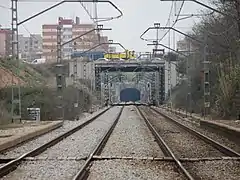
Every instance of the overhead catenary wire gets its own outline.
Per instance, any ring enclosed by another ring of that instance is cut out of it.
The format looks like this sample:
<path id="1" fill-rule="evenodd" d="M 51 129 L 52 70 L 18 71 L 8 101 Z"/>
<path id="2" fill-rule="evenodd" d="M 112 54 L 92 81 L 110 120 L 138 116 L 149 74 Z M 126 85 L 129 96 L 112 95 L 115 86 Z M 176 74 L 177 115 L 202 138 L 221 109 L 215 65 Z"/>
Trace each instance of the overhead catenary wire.
<path id="1" fill-rule="evenodd" d="M 185 0 L 183 0 L 182 4 L 181 5 L 180 9 L 174 22 L 171 27 L 173 28 L 177 22 L 180 14 L 182 10 L 183 6 L 185 2 Z M 169 33 L 171 29 L 168 29 L 166 33 L 162 36 L 163 37 L 158 40 L 161 41 L 162 41 L 165 36 Z M 171 15 L 171 14 L 170 13 L 170 15 Z M 169 18 L 170 20 L 170 17 Z"/>
<path id="2" fill-rule="evenodd" d="M 11 10 L 12 9 L 3 5 L 0 5 L 0 8 L 7 9 Z"/>
<path id="3" fill-rule="evenodd" d="M 85 5 L 88 3 L 80 2 L 79 2 L 88 15 L 91 20 L 92 20 L 96 27 L 97 27 L 100 21 L 97 20 L 99 19 L 98 15 L 97 2 L 94 2 L 93 5 L 93 10 L 94 8 L 93 13 L 95 14 L 92 14 L 91 8 L 89 11 L 89 8 Z M 101 42 L 101 31 L 98 30 L 97 32 L 98 40 L 99 45 Z M 108 51 L 108 49 L 104 47 L 102 48 L 106 51 Z M 108 19 L 111 20 L 113 19 Z"/>
<path id="4" fill-rule="evenodd" d="M 31 35 L 32 35 L 32 34 L 24 24 L 22 24 L 23 28 Z M 12 9 L 3 5 L 0 5 L 0 8 L 8 9 L 10 10 Z M 39 40 L 35 38 L 37 37 L 33 36 L 32 36 L 35 40 Z M 20 20 L 19 17 L 18 19 Z"/>
<path id="5" fill-rule="evenodd" d="M 174 22 L 171 27 L 172 28 L 174 27 L 178 20 L 180 14 L 182 10 L 185 0 L 183 0 L 182 4 L 181 5 L 180 9 L 177 15 L 175 16 L 177 16 L 175 20 L 174 21 Z M 168 18 L 168 19 L 165 26 L 167 26 L 170 22 L 171 17 L 174 5 L 174 1 L 172 1 L 172 3 Z M 164 38 L 170 31 L 172 29 L 168 29 L 166 32 L 158 41 L 161 42 Z M 152 40 L 144 39 L 144 41 L 148 42 L 152 42 Z"/>
<path id="6" fill-rule="evenodd" d="M 169 14 L 168 19 L 165 26 L 167 26 L 170 22 L 172 11 L 173 11 L 174 1 L 172 1 L 171 8 Z"/>

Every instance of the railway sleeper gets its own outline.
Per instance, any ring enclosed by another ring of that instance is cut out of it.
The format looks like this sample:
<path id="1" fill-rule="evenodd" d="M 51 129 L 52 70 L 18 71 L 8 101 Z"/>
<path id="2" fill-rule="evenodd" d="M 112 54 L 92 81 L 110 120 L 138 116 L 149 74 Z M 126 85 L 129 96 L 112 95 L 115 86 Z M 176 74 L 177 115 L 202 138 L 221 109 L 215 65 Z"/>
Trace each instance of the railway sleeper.
<path id="1" fill-rule="evenodd" d="M 115 156 L 93 156 L 93 160 L 125 160 L 143 160 L 160 161 L 174 161 L 173 158 L 169 157 L 133 157 Z M 187 162 L 204 161 L 209 161 L 226 160 L 235 160 L 240 161 L 240 157 L 205 157 L 203 158 L 180 158 L 178 159 L 182 162 Z"/>

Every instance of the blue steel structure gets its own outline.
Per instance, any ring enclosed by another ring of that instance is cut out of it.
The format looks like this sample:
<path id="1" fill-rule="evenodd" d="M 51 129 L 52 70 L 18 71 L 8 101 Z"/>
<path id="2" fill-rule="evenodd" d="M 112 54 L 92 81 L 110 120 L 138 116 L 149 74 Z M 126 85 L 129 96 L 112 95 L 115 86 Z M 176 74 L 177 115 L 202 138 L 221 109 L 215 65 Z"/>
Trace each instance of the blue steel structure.
<path id="1" fill-rule="evenodd" d="M 91 61 L 94 61 L 100 58 L 104 58 L 104 56 L 105 52 L 100 51 L 88 52 L 84 52 L 86 53 L 79 51 L 81 52 L 74 52 L 71 54 L 71 58 L 78 58 L 83 57 L 87 58 Z"/>

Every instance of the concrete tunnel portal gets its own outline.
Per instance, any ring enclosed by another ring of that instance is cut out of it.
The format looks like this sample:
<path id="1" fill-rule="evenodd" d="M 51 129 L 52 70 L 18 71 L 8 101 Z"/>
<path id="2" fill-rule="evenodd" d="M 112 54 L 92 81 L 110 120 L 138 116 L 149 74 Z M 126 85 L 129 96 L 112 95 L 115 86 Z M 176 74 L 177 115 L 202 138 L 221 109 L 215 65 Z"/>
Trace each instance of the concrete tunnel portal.
<path id="1" fill-rule="evenodd" d="M 121 89 L 120 96 L 120 101 L 123 102 L 127 102 L 131 101 L 135 102 L 140 100 L 140 91 L 138 89 L 134 88 L 126 88 L 122 90 Z"/>

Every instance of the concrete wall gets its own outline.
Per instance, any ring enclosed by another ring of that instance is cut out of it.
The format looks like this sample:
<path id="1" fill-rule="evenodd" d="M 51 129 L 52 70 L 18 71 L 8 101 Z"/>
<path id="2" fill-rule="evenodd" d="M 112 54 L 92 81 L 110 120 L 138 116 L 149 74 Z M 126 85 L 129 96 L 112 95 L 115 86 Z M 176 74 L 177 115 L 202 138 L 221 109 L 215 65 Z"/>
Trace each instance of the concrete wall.
<path id="1" fill-rule="evenodd" d="M 93 62 L 85 62 L 79 59 L 77 61 L 77 78 L 82 79 L 84 79 L 84 63 L 86 67 L 86 78 L 92 80 L 90 79 L 94 80 L 95 74 L 93 70 L 94 66 Z M 69 76 L 73 75 L 74 73 L 74 61 L 71 60 L 69 63 Z"/>

